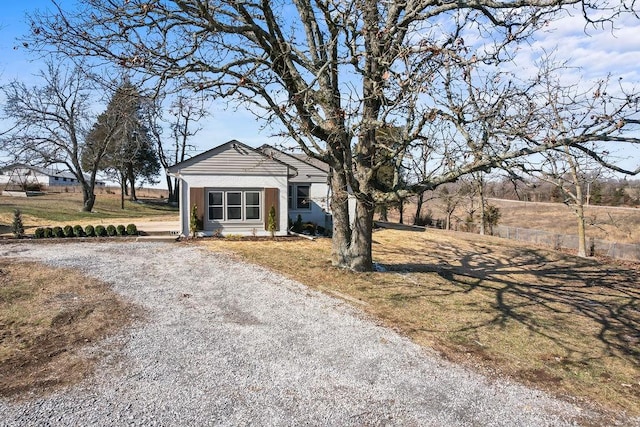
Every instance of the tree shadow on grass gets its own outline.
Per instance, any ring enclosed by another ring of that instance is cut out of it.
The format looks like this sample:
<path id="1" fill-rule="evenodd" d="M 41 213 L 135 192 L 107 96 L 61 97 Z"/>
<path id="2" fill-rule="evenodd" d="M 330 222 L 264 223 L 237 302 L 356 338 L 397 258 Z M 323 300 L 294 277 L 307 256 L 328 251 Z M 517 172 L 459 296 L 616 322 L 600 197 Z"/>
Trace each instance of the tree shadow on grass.
<path id="1" fill-rule="evenodd" d="M 435 273 L 452 285 L 435 289 L 424 288 L 411 293 L 412 298 L 434 296 L 435 291 L 441 298 L 448 294 L 481 292 L 493 299 L 488 319 L 485 307 L 481 321 L 465 324 L 459 331 L 498 325 L 502 326 L 514 321 L 523 325 L 531 331 L 551 339 L 568 353 L 580 352 L 571 339 L 571 331 L 562 330 L 563 323 L 553 324 L 557 318 L 571 319 L 566 323 L 588 321 L 597 326 L 596 338 L 604 345 L 606 355 L 629 358 L 636 364 L 640 364 L 640 282 L 637 270 L 614 266 L 549 251 L 518 247 L 496 249 L 476 242 L 464 249 L 430 241 L 428 248 L 403 248 L 401 253 L 385 248 L 380 253 L 391 259 L 408 259 L 409 262 L 383 264 L 387 271 L 407 273 Z"/>

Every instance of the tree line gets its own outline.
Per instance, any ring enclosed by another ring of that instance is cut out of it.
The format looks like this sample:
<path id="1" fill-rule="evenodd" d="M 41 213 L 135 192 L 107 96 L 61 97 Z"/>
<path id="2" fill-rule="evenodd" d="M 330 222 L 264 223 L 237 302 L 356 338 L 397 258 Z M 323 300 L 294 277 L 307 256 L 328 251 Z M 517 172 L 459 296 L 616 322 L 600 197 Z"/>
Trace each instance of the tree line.
<path id="1" fill-rule="evenodd" d="M 92 211 L 96 199 L 95 188 L 98 175 L 120 184 L 123 210 L 125 196 L 137 201 L 136 188 L 145 184 L 157 184 L 162 169 L 185 159 L 191 149 L 190 138 L 200 130 L 194 123 L 208 114 L 203 106 L 183 93 L 151 96 L 143 91 L 124 72 L 114 83 L 86 72 L 84 66 L 66 62 L 59 63 L 49 60 L 36 76 L 36 84 L 30 86 L 20 80 L 13 80 L 0 88 L 5 100 L 3 107 L 4 118 L 13 125 L 1 134 L 0 149 L 10 156 L 10 161 L 40 166 L 63 166 L 75 176 L 83 191 L 83 211 Z M 169 202 L 177 202 L 179 194 L 175 180 L 166 176 Z M 93 111 L 106 102 L 104 111 L 97 113 Z"/>
<path id="2" fill-rule="evenodd" d="M 622 206 L 633 207 L 640 206 L 640 181 L 631 179 L 619 178 L 594 178 L 582 182 L 585 205 L 609 206 Z M 508 179 L 491 180 L 487 185 L 487 191 L 490 197 L 503 199 L 538 202 L 564 203 L 568 202 L 566 197 L 558 187 L 546 181 L 532 179 L 526 182 L 514 182 Z"/>

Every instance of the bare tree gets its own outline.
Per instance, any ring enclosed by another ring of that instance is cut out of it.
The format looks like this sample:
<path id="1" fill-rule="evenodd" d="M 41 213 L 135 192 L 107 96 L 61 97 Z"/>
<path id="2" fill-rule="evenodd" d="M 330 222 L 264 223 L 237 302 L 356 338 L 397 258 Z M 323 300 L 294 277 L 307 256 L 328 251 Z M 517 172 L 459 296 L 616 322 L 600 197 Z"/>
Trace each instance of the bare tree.
<path id="1" fill-rule="evenodd" d="M 639 107 L 637 94 L 620 83 L 616 87 L 612 87 L 608 79 L 604 79 L 587 88 L 576 85 L 562 84 L 557 74 L 551 73 L 548 64 L 542 80 L 544 90 L 539 93 L 538 103 L 543 106 L 537 114 L 538 127 L 544 132 L 539 135 L 545 143 L 550 143 L 553 147 L 537 156 L 518 163 L 512 171 L 519 169 L 531 176 L 553 185 L 559 192 L 563 202 L 570 207 L 576 216 L 578 236 L 578 255 L 583 257 L 588 256 L 584 207 L 588 199 L 587 183 L 594 169 L 612 171 L 625 174 L 637 173 L 637 170 L 628 170 L 613 162 L 610 150 L 614 147 L 612 143 L 626 141 L 622 135 L 626 122 L 636 122 L 635 116 Z M 607 135 L 605 139 L 609 145 L 600 145 L 592 139 L 593 132 Z"/>
<path id="2" fill-rule="evenodd" d="M 157 96 L 148 100 L 147 106 L 144 110 L 145 117 L 152 137 L 155 143 L 161 165 L 166 169 L 174 164 L 184 161 L 187 155 L 194 147 L 190 144 L 192 139 L 202 128 L 197 126 L 197 122 L 209 115 L 201 100 L 197 100 L 184 91 L 179 90 L 177 94 Z M 177 179 L 166 175 L 169 202 L 177 202 L 179 198 L 179 189 Z M 165 110 L 162 105 L 164 101 L 170 103 L 168 110 L 170 117 L 168 118 L 163 114 Z M 167 137 L 164 131 L 167 125 L 170 131 Z"/>
<path id="3" fill-rule="evenodd" d="M 541 141 L 522 124 L 508 141 L 493 139 L 479 157 L 477 143 L 433 146 L 441 161 L 432 177 L 404 190 L 380 194 L 375 187 L 375 172 L 384 165 L 377 153 L 385 149 L 393 157 L 415 141 L 425 141 L 424 133 L 435 119 L 446 120 L 430 96 L 439 91 L 447 78 L 445 66 L 462 76 L 469 64 L 495 66 L 510 57 L 509 47 L 530 37 L 550 20 L 563 16 L 563 6 L 577 5 L 587 22 L 605 23 L 623 13 L 634 13 L 634 3 L 578 0 L 522 0 L 515 2 L 497 2 L 493 0 L 441 1 L 294 0 L 292 4 L 283 1 L 131 0 L 125 2 L 82 0 L 78 12 L 66 12 L 59 8 L 57 14 L 32 16 L 30 43 L 34 49 L 54 48 L 71 56 L 104 58 L 162 81 L 173 79 L 217 97 L 228 97 L 252 109 L 267 123 L 279 123 L 285 135 L 295 141 L 306 154 L 325 162 L 331 167 L 333 227 L 332 263 L 356 270 L 372 269 L 372 226 L 375 203 L 419 193 L 469 173 L 499 165 L 506 160 L 548 150 L 569 141 Z M 389 124 L 402 129 L 399 145 L 388 148 L 378 136 L 380 129 Z M 583 137 L 570 142 L 579 145 L 586 141 L 607 140 L 614 130 L 594 127 Z M 348 190 L 356 197 L 356 219 L 349 220 Z M 619 130 L 633 132 L 632 121 L 624 120 Z M 638 141 L 620 134 L 619 139 Z"/>
<path id="4" fill-rule="evenodd" d="M 37 76 L 42 82 L 41 86 L 30 87 L 17 80 L 10 83 L 2 88 L 6 101 L 4 108 L 5 117 L 14 123 L 12 129 L 0 140 L 4 151 L 12 154 L 14 160 L 45 166 L 64 164 L 82 186 L 83 198 L 83 210 L 90 212 L 94 205 L 96 197 L 94 191 L 100 161 L 106 149 L 86 150 L 85 140 L 90 122 L 90 87 L 88 78 L 79 67 L 66 68 L 61 65 L 54 65 L 53 61 L 48 61 L 45 69 L 40 71 Z M 111 138 L 113 129 L 107 129 L 101 136 L 105 142 Z M 86 170 L 82 165 L 83 155 L 87 157 Z"/>
<path id="5" fill-rule="evenodd" d="M 459 204 L 462 200 L 460 190 L 464 187 L 456 186 L 452 191 L 451 186 L 441 186 L 438 192 L 438 197 L 443 206 L 443 208 L 445 215 L 445 230 L 452 230 L 452 219 L 453 215 Z"/>

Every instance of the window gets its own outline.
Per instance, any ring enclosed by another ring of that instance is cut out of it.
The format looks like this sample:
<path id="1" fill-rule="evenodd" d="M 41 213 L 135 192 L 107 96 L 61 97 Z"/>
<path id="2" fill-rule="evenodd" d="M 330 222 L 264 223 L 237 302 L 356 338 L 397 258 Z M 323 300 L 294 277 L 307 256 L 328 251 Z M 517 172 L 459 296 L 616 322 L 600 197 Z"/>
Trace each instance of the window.
<path id="1" fill-rule="evenodd" d="M 311 209 L 310 196 L 310 185 L 297 185 L 295 195 L 296 193 L 296 209 L 304 209 L 308 210 Z"/>
<path id="2" fill-rule="evenodd" d="M 260 220 L 260 192 L 245 192 L 245 218 L 248 220 Z"/>
<path id="3" fill-rule="evenodd" d="M 223 216 L 224 211 L 223 204 L 223 192 L 209 192 L 209 220 L 224 220 L 224 214 Z"/>
<path id="4" fill-rule="evenodd" d="M 295 210 L 311 210 L 310 188 L 310 184 L 301 184 L 297 185 L 288 185 L 288 208 Z"/>
<path id="5" fill-rule="evenodd" d="M 223 191 L 217 190 L 208 192 L 208 219 L 211 221 L 233 221 L 260 220 L 261 212 L 261 195 L 260 191 L 241 191 L 235 190 Z"/>
<path id="6" fill-rule="evenodd" d="M 242 220 L 242 192 L 226 192 L 227 206 L 227 220 Z"/>

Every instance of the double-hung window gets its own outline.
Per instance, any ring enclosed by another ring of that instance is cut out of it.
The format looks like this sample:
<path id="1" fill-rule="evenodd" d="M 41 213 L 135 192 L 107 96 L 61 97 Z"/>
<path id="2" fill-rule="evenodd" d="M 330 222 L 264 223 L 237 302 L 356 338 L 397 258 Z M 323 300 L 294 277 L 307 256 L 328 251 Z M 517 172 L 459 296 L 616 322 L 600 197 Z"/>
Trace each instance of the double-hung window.
<path id="1" fill-rule="evenodd" d="M 261 206 L 261 195 L 260 191 L 244 190 L 213 190 L 208 192 L 208 219 L 211 221 L 235 221 L 260 220 Z"/>

